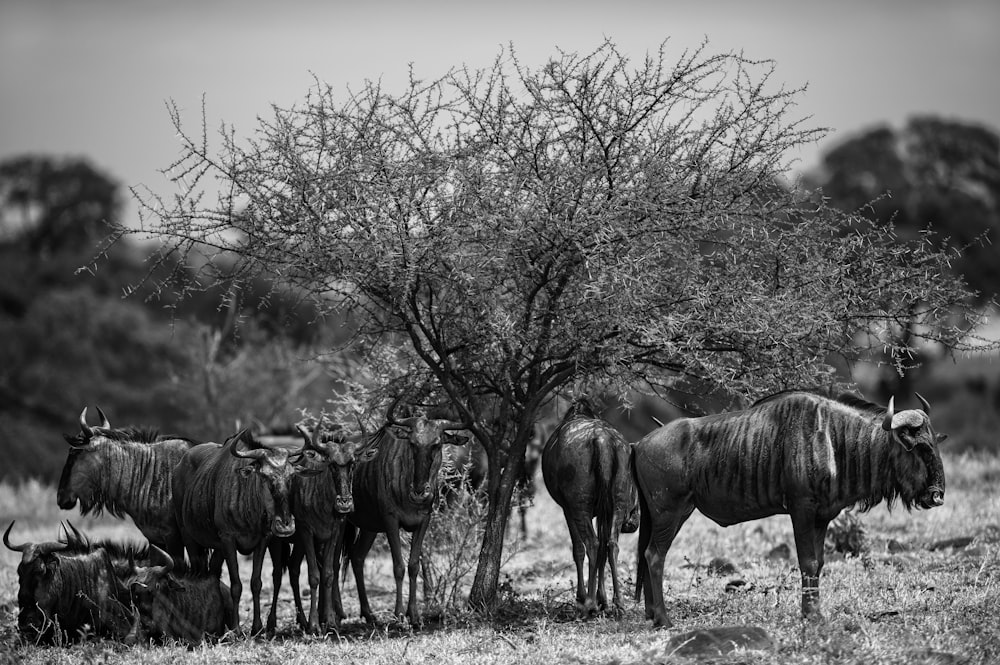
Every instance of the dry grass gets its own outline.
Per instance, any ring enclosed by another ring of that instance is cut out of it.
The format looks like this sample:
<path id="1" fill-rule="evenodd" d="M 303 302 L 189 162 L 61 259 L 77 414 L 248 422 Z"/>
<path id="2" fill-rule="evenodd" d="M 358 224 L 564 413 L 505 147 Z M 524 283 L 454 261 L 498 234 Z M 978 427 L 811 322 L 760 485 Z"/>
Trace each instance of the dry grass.
<path id="1" fill-rule="evenodd" d="M 525 542 L 511 542 L 515 552 L 504 565 L 504 605 L 489 622 L 457 610 L 434 617 L 420 630 L 366 626 L 355 618 L 349 619 L 341 635 L 324 639 L 303 637 L 293 625 L 290 594 L 285 586 L 280 600 L 279 636 L 272 641 L 235 638 L 191 650 L 178 646 L 130 648 L 106 642 L 43 649 L 21 644 L 15 630 L 17 580 L 15 552 L 0 552 L 0 661 L 35 663 L 281 663 L 343 662 L 370 665 L 405 663 L 654 663 L 687 662 L 666 649 L 668 637 L 699 627 L 745 624 L 763 626 L 777 642 L 774 652 L 735 652 L 716 661 L 726 663 L 844 663 L 997 662 L 1000 658 L 1000 624 L 995 617 L 1000 604 L 1000 496 L 993 490 L 1000 477 L 999 458 L 945 457 L 949 487 L 945 506 L 926 512 L 887 511 L 881 507 L 861 517 L 870 553 L 859 558 L 830 555 L 821 585 L 826 622 L 805 624 L 799 617 L 799 582 L 794 560 L 767 560 L 767 553 L 779 543 L 793 544 L 788 517 L 776 517 L 723 529 L 696 514 L 687 522 L 668 558 L 665 591 L 676 629 L 654 632 L 642 617 L 641 607 L 631 605 L 624 619 L 577 620 L 573 613 L 574 579 L 566 527 L 559 510 L 542 489 L 529 516 L 530 535 Z M 15 540 L 54 538 L 59 520 L 74 515 L 57 511 L 53 488 L 31 483 L 18 487 L 0 486 L 0 513 L 4 525 L 17 518 Z M 388 558 L 381 550 L 367 568 L 373 607 L 388 620 L 393 586 Z M 133 526 L 110 519 L 80 519 L 73 522 L 95 536 L 137 537 Z M 630 583 L 635 572 L 635 535 L 622 536 L 622 573 Z M 738 575 L 711 576 L 704 566 L 717 555 L 729 558 L 739 569 Z M 975 537 L 965 548 L 927 549 L 936 542 L 964 536 Z M 244 578 L 243 616 L 249 621 L 248 565 L 240 567 Z M 358 614 L 352 581 L 344 595 L 348 614 Z M 737 577 L 746 582 L 735 592 L 726 592 L 726 584 Z M 943 662 L 941 653 L 954 654 L 955 660 Z"/>

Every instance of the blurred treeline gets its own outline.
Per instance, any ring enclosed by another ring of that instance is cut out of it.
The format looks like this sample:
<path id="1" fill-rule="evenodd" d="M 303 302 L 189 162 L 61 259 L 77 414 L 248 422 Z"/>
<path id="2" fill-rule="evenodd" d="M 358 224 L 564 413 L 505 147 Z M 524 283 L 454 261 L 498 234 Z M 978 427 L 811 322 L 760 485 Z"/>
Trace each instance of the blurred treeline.
<path id="1" fill-rule="evenodd" d="M 301 408 L 319 411 L 338 384 L 337 358 L 324 355 L 350 335 L 350 322 L 322 320 L 309 304 L 264 282 L 242 283 L 237 294 L 196 287 L 187 299 L 168 292 L 154 292 L 143 279 L 147 272 L 177 270 L 170 257 L 158 254 L 158 246 L 123 240 L 107 247 L 112 221 L 121 221 L 123 187 L 84 159 L 27 156 L 0 163 L 0 342 L 0 478 L 17 479 L 32 476 L 55 483 L 66 453 L 62 434 L 75 432 L 80 411 L 88 405 L 92 424 L 97 422 L 95 406 L 101 406 L 115 426 L 147 425 L 198 440 L 221 440 L 243 422 L 273 431 L 286 430 L 301 417 Z M 979 305 L 989 308 L 1000 284 L 1000 257 L 991 241 L 1000 238 L 1000 136 L 983 126 L 931 117 L 915 117 L 900 129 L 881 125 L 837 143 L 826 151 L 818 167 L 803 175 L 803 183 L 845 210 L 857 210 L 881 223 L 894 224 L 901 239 L 920 238 L 956 249 L 953 270 L 979 293 Z M 994 433 L 1000 430 L 1000 364 L 989 358 L 945 358 L 933 349 L 924 350 L 921 368 L 899 375 L 890 365 L 848 364 L 845 368 L 869 398 L 884 402 L 894 393 L 901 406 L 912 406 L 914 388 L 931 400 L 936 428 L 950 434 L 950 449 L 998 449 Z M 651 414 L 665 420 L 679 413 L 665 404 L 643 397 L 630 412 L 612 406 L 604 413 L 633 441 L 653 427 Z M 197 275 L 181 270 L 182 279 L 198 287 Z M 127 298 L 122 295 L 131 284 L 138 290 Z"/>
<path id="2" fill-rule="evenodd" d="M 172 292 L 155 293 L 142 279 L 148 272 L 179 269 L 170 258 L 158 255 L 158 244 L 141 245 L 126 239 L 107 247 L 111 220 L 120 220 L 122 187 L 86 160 L 28 156 L 0 163 L 0 450 L 3 454 L 0 476 L 10 480 L 32 476 L 56 483 L 67 447 L 62 435 L 78 432 L 79 413 L 87 406 L 91 425 L 100 423 L 95 406 L 101 406 L 113 426 L 142 425 L 198 440 L 221 440 L 243 423 L 274 431 L 285 430 L 302 417 L 298 409 L 320 410 L 335 384 L 325 363 L 315 362 L 316 353 L 334 347 L 344 330 L 340 322 L 319 321 L 310 306 L 261 282 L 240 284 L 239 294 L 223 294 L 209 287 L 181 300 Z M 181 268 L 179 275 L 197 287 L 195 275 Z M 140 285 L 133 295 L 122 297 L 128 285 Z"/>

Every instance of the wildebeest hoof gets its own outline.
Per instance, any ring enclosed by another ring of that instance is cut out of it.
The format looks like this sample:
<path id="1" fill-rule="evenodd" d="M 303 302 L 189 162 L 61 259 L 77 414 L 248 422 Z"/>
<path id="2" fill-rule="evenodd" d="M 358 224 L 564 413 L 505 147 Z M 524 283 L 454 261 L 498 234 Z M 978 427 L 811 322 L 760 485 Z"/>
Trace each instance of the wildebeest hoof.
<path id="1" fill-rule="evenodd" d="M 665 614 L 658 617 L 654 617 L 652 627 L 655 629 L 668 629 L 673 627 L 673 623 L 668 616 L 667 617 Z"/>

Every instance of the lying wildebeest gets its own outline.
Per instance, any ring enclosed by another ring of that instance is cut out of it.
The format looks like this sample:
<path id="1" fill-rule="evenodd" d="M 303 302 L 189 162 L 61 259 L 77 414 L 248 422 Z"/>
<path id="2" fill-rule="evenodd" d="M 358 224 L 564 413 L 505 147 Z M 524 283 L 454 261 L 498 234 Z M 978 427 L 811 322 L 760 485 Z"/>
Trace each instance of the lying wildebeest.
<path id="1" fill-rule="evenodd" d="M 929 417 L 930 405 L 918 394 L 923 409 L 895 412 L 892 399 L 887 409 L 846 394 L 835 400 L 809 393 L 790 391 L 764 398 L 747 410 L 698 418 L 680 418 L 648 434 L 634 446 L 632 467 L 640 492 L 641 514 L 638 549 L 636 595 L 644 590 L 646 614 L 658 626 L 672 626 L 665 610 L 662 589 L 663 559 L 682 524 L 695 508 L 722 526 L 779 514 L 790 514 L 802 580 L 802 614 L 820 617 L 819 585 L 827 525 L 843 508 L 856 504 L 865 512 L 884 500 L 891 507 L 897 499 L 907 508 L 929 508 L 943 504 L 945 488 L 944 468 L 936 445 L 946 437 L 934 433 Z"/>
<path id="2" fill-rule="evenodd" d="M 321 427 L 318 422 L 311 435 L 299 426 L 299 431 L 304 441 L 303 450 L 306 454 L 315 453 L 318 457 L 317 463 L 326 467 L 320 475 L 296 476 L 292 484 L 292 508 L 296 523 L 296 532 L 293 538 L 294 548 L 286 561 L 299 625 L 309 632 L 315 633 L 326 627 L 332 613 L 335 628 L 340 625 L 333 607 L 334 581 L 338 571 L 337 553 L 341 548 L 346 516 L 354 509 L 352 484 L 356 465 L 373 459 L 378 450 L 376 446 L 365 444 L 366 436 L 362 426 L 360 442 L 350 441 L 343 433 L 321 434 Z M 276 624 L 276 609 L 283 568 L 284 547 L 272 547 L 274 597 L 267 623 L 268 633 L 273 632 Z M 302 558 L 306 558 L 310 593 L 308 620 L 303 610 L 298 582 Z"/>
<path id="3" fill-rule="evenodd" d="M 362 617 L 373 624 L 375 620 L 368 601 L 364 579 L 364 562 L 378 533 L 386 533 L 392 557 L 396 594 L 394 615 L 401 620 L 403 616 L 403 574 L 409 574 L 409 592 L 406 615 L 413 626 L 421 623 L 416 597 L 416 578 L 419 572 L 422 543 L 427 531 L 438 490 L 439 473 L 442 462 L 442 433 L 452 430 L 466 429 L 469 425 L 459 422 L 415 416 L 396 421 L 393 412 L 394 403 L 387 415 L 388 424 L 378 430 L 369 444 L 379 449 L 375 458 L 358 466 L 354 475 L 353 490 L 355 509 L 348 517 L 349 524 L 344 537 L 346 552 L 350 558 L 356 581 Z M 408 564 L 403 561 L 400 528 L 412 533 Z M 338 618 L 343 616 L 338 585 L 335 579 L 334 602 Z M 358 528 L 355 538 L 350 524 Z"/>
<path id="4" fill-rule="evenodd" d="M 193 645 L 202 642 L 206 635 L 221 636 L 229 627 L 226 622 L 232 615 L 232 599 L 229 588 L 216 576 L 205 571 L 177 570 L 173 559 L 165 552 L 154 545 L 150 549 L 149 562 L 133 562 L 127 578 L 118 580 L 118 593 L 123 602 L 133 608 L 133 626 L 124 639 L 127 644 L 143 643 L 149 640 L 179 639 Z"/>
<path id="5" fill-rule="evenodd" d="M 127 513 L 150 543 L 157 544 L 175 557 L 183 557 L 183 546 L 173 513 L 172 494 L 172 473 L 180 459 L 195 443 L 187 439 L 160 435 L 153 430 L 130 427 L 114 430 L 102 410 L 97 409 L 102 421 L 99 427 L 90 427 L 86 421 L 87 408 L 79 417 L 81 432 L 75 436 L 65 436 L 70 448 L 61 476 L 57 494 L 57 504 L 64 510 L 71 509 L 79 502 L 81 514 L 108 512 L 121 519 Z"/>
<path id="6" fill-rule="evenodd" d="M 260 610 L 261 574 L 263 561 L 270 537 L 291 537 L 296 529 L 289 501 L 291 482 L 293 475 L 319 473 L 321 469 L 296 465 L 292 460 L 301 461 L 302 451 L 290 453 L 286 448 L 261 448 L 246 428 L 222 444 L 207 443 L 194 446 L 184 456 L 175 471 L 173 488 L 175 512 L 192 568 L 195 572 L 205 571 L 207 552 L 210 548 L 222 553 L 229 571 L 232 615 L 229 625 L 239 631 L 239 601 L 242 591 L 238 567 L 238 553 L 253 554 L 251 585 L 253 601 L 252 633 L 259 633 L 263 627 Z M 221 556 L 213 554 L 212 574 L 221 574 Z M 246 445 L 246 450 L 240 450 L 239 443 Z"/>
<path id="7" fill-rule="evenodd" d="M 610 565 L 613 591 L 614 614 L 620 616 L 624 610 L 617 568 L 618 540 L 620 532 L 632 533 L 638 526 L 638 500 L 636 488 L 628 467 L 630 447 L 621 434 L 607 422 L 597 418 L 573 418 L 563 422 L 548 439 L 542 453 L 542 471 L 545 485 L 553 499 L 562 507 L 572 541 L 572 551 L 577 573 L 577 608 L 585 616 L 607 609 L 607 599 L 605 587 L 605 567 Z M 585 586 L 585 556 L 589 563 Z M 593 526 L 594 518 L 598 524 L 596 535 Z"/>
<path id="8" fill-rule="evenodd" d="M 118 639 L 127 634 L 131 623 L 131 611 L 118 600 L 116 580 L 122 562 L 131 559 L 143 559 L 147 556 L 145 549 L 132 546 L 89 542 L 76 532 L 57 541 L 12 545 L 9 539 L 13 520 L 3 535 L 3 543 L 8 549 L 22 553 L 17 570 L 19 583 L 18 596 L 18 630 L 24 638 L 33 643 L 51 642 L 65 638 L 73 639 L 90 634 Z"/>

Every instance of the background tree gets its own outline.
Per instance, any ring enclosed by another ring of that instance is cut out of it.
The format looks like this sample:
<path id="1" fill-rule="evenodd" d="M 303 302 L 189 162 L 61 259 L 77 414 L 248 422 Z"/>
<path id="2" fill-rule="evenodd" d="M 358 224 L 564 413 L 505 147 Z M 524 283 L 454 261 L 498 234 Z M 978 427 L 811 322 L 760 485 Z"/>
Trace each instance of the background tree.
<path id="1" fill-rule="evenodd" d="M 484 71 L 457 70 L 429 83 L 415 78 L 398 94 L 371 82 L 344 98 L 318 82 L 300 106 L 275 111 L 246 142 L 224 128 L 219 149 L 209 147 L 206 131 L 186 133 L 176 107 L 170 110 L 184 150 L 170 172 L 181 193 L 168 201 L 140 191 L 145 230 L 163 239 L 165 246 L 217 282 L 261 273 L 314 298 L 322 311 L 348 310 L 358 321 L 353 343 L 362 355 L 368 410 L 377 419 L 390 398 L 440 406 L 465 419 L 490 458 L 486 530 L 470 601 L 482 607 L 494 603 L 511 497 L 536 417 L 554 394 L 639 387 L 721 391 L 741 401 L 783 388 L 836 383 L 828 361 L 833 353 L 853 358 L 893 341 L 886 331 L 911 313 L 927 324 L 914 333 L 961 350 L 976 312 L 966 321 L 950 318 L 968 294 L 962 281 L 940 278 L 947 258 L 925 242 L 902 243 L 887 230 L 830 209 L 801 211 L 804 198 L 775 184 L 786 170 L 785 151 L 820 134 L 788 118 L 797 92 L 772 88 L 773 65 L 730 54 L 711 55 L 703 45 L 668 64 L 663 47 L 634 66 L 608 41 L 589 54 L 562 53 L 536 70 L 522 65 L 511 48 Z M 218 198 L 206 202 L 202 182 L 207 177 L 225 183 Z"/>
<path id="2" fill-rule="evenodd" d="M 290 428 L 304 405 L 321 405 L 336 382 L 313 359 L 315 343 L 331 344 L 332 327 L 312 325 L 314 314 L 294 301 L 271 297 L 274 288 L 264 280 L 248 280 L 235 286 L 225 308 L 219 308 L 219 292 L 211 288 L 199 298 L 179 301 L 172 292 L 158 292 L 151 283 L 139 290 L 136 298 L 122 300 L 122 287 L 150 273 L 191 283 L 196 277 L 143 245 L 127 241 L 104 247 L 113 224 L 119 223 L 119 185 L 84 160 L 28 155 L 0 163 L 0 356 L 0 445 L 6 462 L 0 472 L 2 479 L 40 478 L 55 484 L 67 450 L 61 433 L 73 433 L 82 407 L 101 405 L 116 426 L 141 424 L 199 439 L 219 439 L 233 432 L 237 421 L 269 428 Z M 98 251 L 104 260 L 92 263 Z"/>
<path id="3" fill-rule="evenodd" d="M 947 274 L 961 276 L 973 290 L 976 303 L 985 306 L 994 300 L 1000 280 L 1000 258 L 993 244 L 1000 235 L 1000 137 L 994 130 L 975 124 L 929 116 L 915 116 L 898 129 L 886 125 L 870 128 L 824 152 L 819 168 L 806 176 L 807 187 L 820 187 L 833 206 L 853 212 L 884 227 L 891 224 L 902 239 L 926 239 L 936 249 L 952 254 Z M 923 364 L 898 355 L 899 362 L 885 364 L 880 393 L 912 393 L 916 366 Z M 915 318 L 898 330 L 899 344 L 910 347 L 914 355 L 927 356 L 928 348 L 907 343 L 919 319 Z"/>

